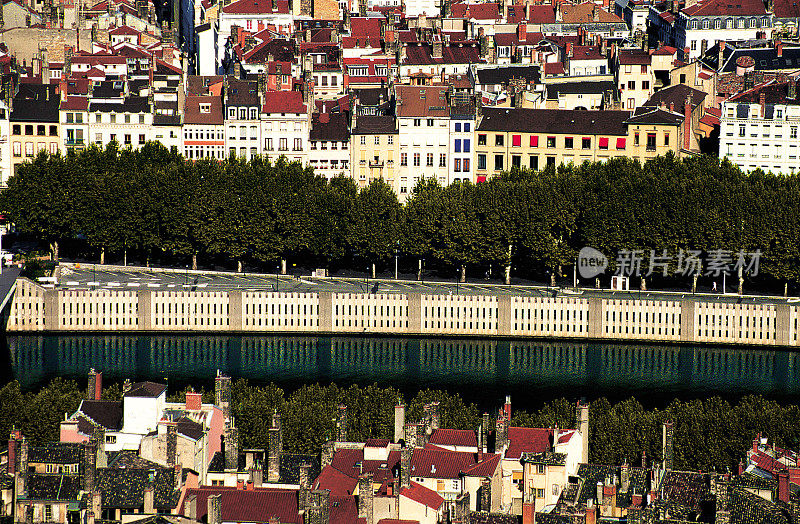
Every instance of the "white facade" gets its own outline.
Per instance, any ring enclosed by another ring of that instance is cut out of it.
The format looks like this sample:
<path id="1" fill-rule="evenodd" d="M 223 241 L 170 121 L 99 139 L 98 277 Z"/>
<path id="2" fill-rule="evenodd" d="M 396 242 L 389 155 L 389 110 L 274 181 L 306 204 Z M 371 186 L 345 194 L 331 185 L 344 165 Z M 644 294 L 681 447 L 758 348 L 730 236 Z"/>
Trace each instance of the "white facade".
<path id="1" fill-rule="evenodd" d="M 261 130 L 261 122 L 258 109 L 254 107 L 238 107 L 230 106 L 226 109 L 228 113 L 225 120 L 226 124 L 226 140 L 225 144 L 229 155 L 239 156 L 244 158 L 249 159 L 256 155 L 261 154 L 260 146 Z"/>
<path id="2" fill-rule="evenodd" d="M 262 114 L 261 130 L 264 138 L 263 143 L 264 150 L 263 154 L 274 160 L 284 155 L 288 161 L 297 161 L 304 165 L 308 163 L 308 146 L 309 128 L 308 115 L 304 113 L 297 114 L 291 113 L 273 113 L 269 114 Z"/>
<path id="3" fill-rule="evenodd" d="M 228 152 L 225 147 L 225 142 L 224 137 L 225 129 L 225 125 L 201 124 L 188 124 L 184 123 L 182 131 L 182 141 L 181 150 L 184 157 L 188 159 L 207 158 L 225 159 L 228 155 Z"/>
<path id="4" fill-rule="evenodd" d="M 114 140 L 122 147 L 129 147 L 137 148 L 143 145 L 152 138 L 152 114 L 148 112 L 140 113 L 130 113 L 121 111 L 122 103 L 119 111 L 106 112 L 94 111 L 89 116 L 88 134 L 89 133 L 88 141 L 96 144 L 101 147 Z"/>
<path id="5" fill-rule="evenodd" d="M 427 17 L 432 18 L 438 17 L 440 13 L 440 4 L 438 0 L 405 0 L 406 12 L 406 18 L 415 18 L 424 13 Z"/>
<path id="6" fill-rule="evenodd" d="M 156 430 L 166 403 L 166 389 L 157 397 L 136 397 L 127 395 L 123 397 L 123 424 L 122 433 L 138 434 L 140 439 L 144 435 L 152 431 Z"/>
<path id="7" fill-rule="evenodd" d="M 7 185 L 9 177 L 13 174 L 13 170 L 11 161 L 10 138 L 10 112 L 5 102 L 0 99 L 0 187 L 5 188 Z"/>
<path id="8" fill-rule="evenodd" d="M 443 185 L 448 183 L 449 176 L 447 158 L 449 150 L 449 118 L 399 117 L 400 173 L 400 187 L 407 187 L 409 192 L 415 187 L 420 178 L 436 178 Z"/>
<path id="9" fill-rule="evenodd" d="M 308 159 L 310 164 L 314 168 L 315 172 L 330 179 L 340 175 L 350 176 L 350 159 L 349 140 L 342 142 L 325 140 L 309 141 Z"/>
<path id="10" fill-rule="evenodd" d="M 761 104 L 742 104 L 730 101 L 723 103 L 720 131 L 719 156 L 727 158 L 746 172 L 758 168 L 768 172 L 787 174 L 796 173 L 800 164 L 798 157 L 800 142 L 798 138 L 798 129 L 800 125 L 800 105 L 775 104 L 770 110 L 762 110 Z"/>
<path id="11" fill-rule="evenodd" d="M 689 47 L 689 59 L 696 59 L 720 41 L 736 41 L 757 39 L 760 33 L 766 33 L 767 39 L 771 35 L 773 23 L 771 14 L 744 16 L 702 16 L 690 17 L 681 12 L 675 21 L 675 46 L 680 50 Z"/>
<path id="12" fill-rule="evenodd" d="M 473 159 L 474 149 L 474 139 L 475 123 L 472 118 L 452 116 L 450 121 L 449 146 L 448 154 L 449 158 L 449 171 L 447 185 L 457 181 L 473 181 L 474 165 Z"/>

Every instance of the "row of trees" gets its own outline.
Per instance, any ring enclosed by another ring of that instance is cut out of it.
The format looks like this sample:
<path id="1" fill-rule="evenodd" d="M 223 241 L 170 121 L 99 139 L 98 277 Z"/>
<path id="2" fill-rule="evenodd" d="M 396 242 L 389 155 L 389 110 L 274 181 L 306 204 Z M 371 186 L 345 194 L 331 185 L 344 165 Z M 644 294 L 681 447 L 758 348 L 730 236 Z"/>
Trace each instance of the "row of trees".
<path id="1" fill-rule="evenodd" d="M 588 244 L 611 256 L 623 249 L 676 253 L 681 250 L 762 250 L 760 273 L 778 280 L 796 281 L 800 275 L 800 176 L 777 177 L 758 171 L 746 174 L 728 162 L 705 156 L 679 160 L 673 156 L 660 157 L 644 164 L 624 159 L 540 171 L 516 170 L 481 184 L 456 184 L 442 188 L 435 180 L 422 180 L 402 206 L 390 187 L 379 179 L 360 189 L 352 179 L 341 177 L 328 181 L 297 164 L 262 159 L 189 162 L 155 142 L 135 151 L 118 149 L 113 143 L 102 150 L 93 147 L 69 156 L 40 154 L 32 163 L 22 165 L 0 197 L 0 210 L 16 225 L 18 232 L 48 242 L 57 256 L 59 242 L 80 240 L 103 262 L 107 253 L 125 257 L 132 251 L 143 263 L 155 258 L 173 264 L 223 262 L 241 270 L 243 263 L 269 271 L 290 261 L 310 266 L 365 268 L 387 266 L 397 253 L 415 270 L 425 260 L 426 267 L 449 271 L 514 267 L 516 272 L 538 277 L 572 265 L 578 251 Z"/>
<path id="2" fill-rule="evenodd" d="M 779 404 L 759 396 L 748 396 L 733 404 L 719 397 L 689 401 L 675 400 L 664 408 L 646 409 L 633 398 L 614 404 L 602 397 L 590 403 L 590 462 L 618 465 L 626 460 L 638 465 L 644 453 L 649 461 L 661 459 L 661 424 L 668 419 L 674 423 L 674 464 L 676 469 L 704 471 L 734 469 L 758 432 L 781 446 L 797 450 L 800 446 L 800 406 Z M 268 448 L 267 423 L 274 409 L 281 411 L 284 428 L 284 447 L 289 452 L 319 453 L 324 442 L 333 437 L 337 406 L 342 403 L 348 405 L 348 439 L 393 438 L 394 405 L 403 394 L 392 387 L 366 386 L 306 385 L 288 393 L 274 384 L 256 385 L 241 379 L 234 382 L 232 390 L 232 412 L 236 418 L 241 446 L 252 448 Z M 23 392 L 18 382 L 12 381 L 0 389 L 0 432 L 6 436 L 13 426 L 20 429 L 36 444 L 58 439 L 58 425 L 64 413 L 74 413 L 85 394 L 74 381 L 57 378 L 36 392 Z M 460 396 L 439 390 L 424 390 L 406 399 L 408 421 L 421 418 L 423 404 L 436 400 L 440 401 L 441 427 L 475 430 L 480 423 L 480 409 L 475 404 L 465 403 Z M 512 426 L 574 428 L 576 403 L 563 398 L 548 402 L 536 411 L 512 410 Z M 121 390 L 117 383 L 103 390 L 103 399 L 121 399 Z M 203 402 L 213 403 L 214 391 L 203 391 Z M 174 392 L 169 400 L 182 402 L 185 392 Z"/>

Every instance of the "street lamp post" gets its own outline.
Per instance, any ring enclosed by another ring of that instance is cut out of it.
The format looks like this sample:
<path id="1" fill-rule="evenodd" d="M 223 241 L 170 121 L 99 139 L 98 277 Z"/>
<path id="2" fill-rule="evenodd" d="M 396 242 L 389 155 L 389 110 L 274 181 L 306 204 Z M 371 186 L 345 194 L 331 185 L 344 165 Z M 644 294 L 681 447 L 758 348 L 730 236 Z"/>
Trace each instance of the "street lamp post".
<path id="1" fill-rule="evenodd" d="M 456 271 L 456 294 L 459 295 L 459 283 L 461 274 L 460 273 L 460 269 L 457 268 Z"/>
<path id="2" fill-rule="evenodd" d="M 398 280 L 398 264 L 399 244 L 399 240 L 398 240 L 396 245 L 395 254 L 395 280 Z"/>

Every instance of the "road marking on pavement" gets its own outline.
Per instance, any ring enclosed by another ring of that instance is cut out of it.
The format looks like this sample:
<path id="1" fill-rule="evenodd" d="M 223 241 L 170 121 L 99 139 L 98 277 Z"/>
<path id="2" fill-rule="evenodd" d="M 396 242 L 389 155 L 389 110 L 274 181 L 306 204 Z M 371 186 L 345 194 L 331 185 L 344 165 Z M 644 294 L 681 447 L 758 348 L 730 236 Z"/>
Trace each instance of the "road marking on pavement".
<path id="1" fill-rule="evenodd" d="M 147 286 L 150 287 L 159 287 L 162 285 L 158 283 L 148 283 Z"/>
<path id="2" fill-rule="evenodd" d="M 71 286 L 75 286 L 79 285 L 79 282 L 77 281 L 68 281 L 67 280 L 66 285 Z"/>
<path id="3" fill-rule="evenodd" d="M 128 282 L 127 285 L 129 287 L 139 287 L 140 285 L 140 283 L 136 282 Z"/>

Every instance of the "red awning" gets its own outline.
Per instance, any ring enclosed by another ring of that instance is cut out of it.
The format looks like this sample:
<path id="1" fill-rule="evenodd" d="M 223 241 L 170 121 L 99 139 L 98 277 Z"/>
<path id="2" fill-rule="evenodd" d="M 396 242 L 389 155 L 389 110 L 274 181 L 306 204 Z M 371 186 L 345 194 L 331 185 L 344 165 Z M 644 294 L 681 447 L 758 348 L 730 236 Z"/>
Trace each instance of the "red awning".
<path id="1" fill-rule="evenodd" d="M 599 140 L 599 148 L 603 149 L 607 149 L 609 144 L 609 139 L 606 137 L 600 137 Z"/>
<path id="2" fill-rule="evenodd" d="M 616 148 L 622 150 L 626 149 L 626 138 L 617 138 Z"/>
<path id="3" fill-rule="evenodd" d="M 538 137 L 539 136 L 534 135 L 530 136 L 530 147 L 538 147 Z"/>
<path id="4" fill-rule="evenodd" d="M 486 176 L 480 175 L 478 176 L 477 177 L 477 183 L 486 182 Z"/>

